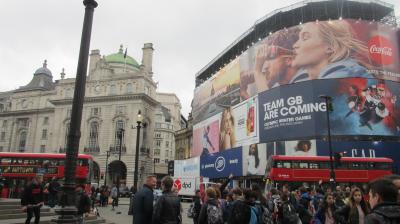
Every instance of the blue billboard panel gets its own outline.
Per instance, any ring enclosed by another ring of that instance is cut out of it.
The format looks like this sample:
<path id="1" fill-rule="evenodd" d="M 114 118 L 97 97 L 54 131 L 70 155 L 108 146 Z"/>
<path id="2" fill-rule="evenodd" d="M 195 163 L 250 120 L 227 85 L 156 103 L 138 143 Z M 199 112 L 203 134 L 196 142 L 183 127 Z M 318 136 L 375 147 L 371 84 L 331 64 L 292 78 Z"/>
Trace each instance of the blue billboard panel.
<path id="1" fill-rule="evenodd" d="M 231 174 L 235 176 L 242 176 L 242 147 L 234 148 L 233 149 L 220 152 L 212 154 L 205 154 L 200 157 L 200 175 L 204 177 L 212 178 L 216 178 L 227 177 Z"/>
<path id="2" fill-rule="evenodd" d="M 374 136 L 389 137 L 400 136 L 400 87 L 400 83 L 389 81 L 375 79 L 357 78 L 344 78 L 340 79 L 332 79 L 307 81 L 279 87 L 259 94 L 259 115 L 260 143 L 281 140 L 290 140 L 327 136 L 326 102 L 319 96 L 324 95 L 332 97 L 333 110 L 330 114 L 331 134 L 335 136 L 354 136 L 354 140 L 362 136 Z"/>
<path id="3" fill-rule="evenodd" d="M 393 159 L 394 163 L 395 172 L 400 172 L 400 142 L 392 141 L 332 141 L 332 152 L 346 152 L 345 155 L 347 157 L 385 157 Z M 317 140 L 317 154 L 320 156 L 329 156 L 329 146 L 327 141 Z"/>

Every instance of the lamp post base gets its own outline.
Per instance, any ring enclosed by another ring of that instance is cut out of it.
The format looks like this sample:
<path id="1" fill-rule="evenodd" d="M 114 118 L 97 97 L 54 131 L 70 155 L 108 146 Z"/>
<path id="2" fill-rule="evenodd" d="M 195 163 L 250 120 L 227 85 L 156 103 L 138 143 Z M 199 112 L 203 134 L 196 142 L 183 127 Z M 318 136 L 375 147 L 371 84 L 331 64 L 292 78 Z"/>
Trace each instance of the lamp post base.
<path id="1" fill-rule="evenodd" d="M 79 220 L 77 216 L 77 208 L 74 206 L 67 206 L 59 209 L 55 209 L 56 214 L 58 214 L 58 218 L 52 220 L 52 223 L 63 224 L 79 224 Z"/>

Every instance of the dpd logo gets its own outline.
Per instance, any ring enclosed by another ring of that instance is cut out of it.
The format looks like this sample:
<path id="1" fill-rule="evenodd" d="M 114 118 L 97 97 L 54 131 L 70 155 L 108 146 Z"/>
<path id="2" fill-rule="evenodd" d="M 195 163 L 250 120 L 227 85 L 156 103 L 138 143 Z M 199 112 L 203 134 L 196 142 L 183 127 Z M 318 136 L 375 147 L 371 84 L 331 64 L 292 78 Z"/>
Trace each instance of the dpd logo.
<path id="1" fill-rule="evenodd" d="M 179 191 L 180 191 L 182 187 L 182 183 L 181 183 L 180 179 L 176 179 L 174 182 L 174 188 L 175 188 Z"/>
<path id="2" fill-rule="evenodd" d="M 225 167 L 225 161 L 224 157 L 220 156 L 216 159 L 215 164 L 215 169 L 219 172 L 223 171 Z"/>
<path id="3" fill-rule="evenodd" d="M 370 39 L 368 43 L 369 51 L 370 56 L 373 61 L 381 65 L 389 65 L 393 63 L 394 59 L 394 51 L 393 53 L 394 48 L 392 43 L 386 38 L 382 36 L 378 35 Z"/>

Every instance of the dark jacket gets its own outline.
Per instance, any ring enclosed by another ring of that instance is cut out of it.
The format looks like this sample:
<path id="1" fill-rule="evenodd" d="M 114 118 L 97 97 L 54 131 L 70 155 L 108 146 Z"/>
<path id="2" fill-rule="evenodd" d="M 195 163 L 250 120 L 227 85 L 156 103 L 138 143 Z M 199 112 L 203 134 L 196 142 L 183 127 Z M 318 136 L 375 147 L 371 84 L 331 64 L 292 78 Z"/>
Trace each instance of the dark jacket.
<path id="1" fill-rule="evenodd" d="M 340 208 L 336 211 L 335 216 L 337 218 L 337 222 L 343 224 L 359 224 L 359 216 L 358 209 L 356 208 L 351 208 L 350 205 L 346 204 L 346 205 Z M 368 215 L 368 208 L 364 207 L 366 208 L 362 208 L 365 216 Z"/>
<path id="2" fill-rule="evenodd" d="M 213 198 L 211 198 L 205 203 L 203 205 L 201 209 L 200 214 L 198 219 L 198 223 L 201 224 L 207 224 L 208 222 L 207 209 L 209 204 L 217 206 L 220 206 L 218 200 Z"/>
<path id="3" fill-rule="evenodd" d="M 88 195 L 84 192 L 77 192 L 76 205 L 78 211 L 77 212 L 78 215 L 82 215 L 82 214 L 90 212 L 91 205 L 91 201 Z"/>
<path id="4" fill-rule="evenodd" d="M 201 202 L 200 198 L 196 196 L 194 200 L 194 215 L 193 219 L 197 220 L 200 214 L 201 208 Z"/>
<path id="5" fill-rule="evenodd" d="M 60 185 L 61 187 L 60 183 L 57 182 L 59 181 L 53 180 L 52 180 L 49 185 L 48 189 L 50 194 L 57 194 L 60 189 Z"/>
<path id="6" fill-rule="evenodd" d="M 181 217 L 181 205 L 180 198 L 175 194 L 170 191 L 165 191 L 159 198 L 155 205 L 152 219 L 152 223 L 155 224 L 177 224 L 181 223 L 182 218 Z"/>
<path id="7" fill-rule="evenodd" d="M 43 188 L 40 184 L 33 182 L 27 186 L 24 191 L 22 197 L 21 201 L 21 205 L 25 206 L 30 205 L 36 205 L 42 202 L 44 202 Z"/>
<path id="8" fill-rule="evenodd" d="M 318 219 L 321 223 L 325 223 L 325 218 L 326 208 L 325 208 L 322 206 L 320 206 L 320 207 L 316 214 L 315 215 L 315 219 Z M 337 208 L 334 204 L 332 210 L 332 215 L 335 221 L 337 220 L 336 213 L 335 213 L 337 209 Z"/>
<path id="9" fill-rule="evenodd" d="M 365 224 L 387 224 L 400 223 L 400 205 L 395 203 L 383 203 L 379 204 L 373 208 L 371 213 L 365 217 Z"/>
<path id="10" fill-rule="evenodd" d="M 299 217 L 303 224 L 304 223 L 310 223 L 312 219 L 312 215 L 310 211 L 309 212 L 310 200 L 309 198 L 301 198 L 299 201 L 297 208 L 297 211 L 299 215 Z"/>
<path id="11" fill-rule="evenodd" d="M 230 214 L 228 218 L 228 223 L 231 224 L 236 224 L 249 223 L 251 216 L 251 208 L 249 204 L 239 199 L 240 200 L 235 200 L 232 204 L 231 210 Z"/>
<path id="12" fill-rule="evenodd" d="M 154 196 L 153 193 L 153 189 L 147 186 L 148 185 L 143 185 L 143 188 L 139 191 L 136 194 L 133 201 L 133 215 L 134 223 L 137 224 L 147 224 L 152 220 L 153 208 L 153 200 Z"/>

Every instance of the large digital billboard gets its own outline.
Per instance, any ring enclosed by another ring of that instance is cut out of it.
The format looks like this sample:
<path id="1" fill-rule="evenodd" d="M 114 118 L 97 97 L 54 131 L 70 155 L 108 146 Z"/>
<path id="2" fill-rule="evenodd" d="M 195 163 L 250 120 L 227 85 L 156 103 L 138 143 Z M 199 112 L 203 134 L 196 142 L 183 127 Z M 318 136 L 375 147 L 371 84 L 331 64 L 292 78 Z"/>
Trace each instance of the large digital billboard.
<path id="1" fill-rule="evenodd" d="M 235 176 L 242 176 L 242 151 L 241 147 L 217 153 L 201 155 L 200 160 L 200 175 L 204 177 L 213 178 L 217 178 L 226 177 L 231 174 Z"/>
<path id="2" fill-rule="evenodd" d="M 324 79 L 354 77 L 376 78 L 396 81 L 400 81 L 398 34 L 398 30 L 384 24 L 366 21 L 348 19 L 350 20 L 338 20 L 311 22 L 278 31 L 270 35 L 250 48 L 240 56 L 240 91 L 242 100 L 269 89 L 287 84 L 316 79 Z"/>
<path id="3" fill-rule="evenodd" d="M 345 78 L 341 79 L 314 80 L 282 86 L 259 94 L 259 112 L 260 142 L 266 142 L 280 140 L 300 139 L 309 137 L 322 136 L 327 134 L 326 104 L 324 100 L 319 97 L 322 95 L 327 95 L 332 97 L 333 110 L 330 114 L 331 134 L 341 136 L 345 135 L 348 136 L 370 135 L 381 136 L 400 136 L 400 103 L 397 99 L 400 95 L 400 83 L 396 82 L 375 79 L 357 78 Z"/>
<path id="4" fill-rule="evenodd" d="M 233 61 L 220 70 L 212 77 L 203 83 L 195 89 L 194 93 L 194 97 L 192 105 L 193 108 L 192 113 L 194 123 L 197 123 L 223 111 L 224 108 L 232 106 L 238 104 L 240 101 L 240 96 L 239 92 L 240 88 L 240 69 L 238 60 L 233 60 Z"/>
<path id="5" fill-rule="evenodd" d="M 213 153 L 231 149 L 236 147 L 248 145 L 259 142 L 258 113 L 258 101 L 257 97 L 253 97 L 232 107 L 225 108 L 222 112 L 194 125 L 193 130 L 193 147 L 192 156 L 197 156 L 203 154 Z"/>

